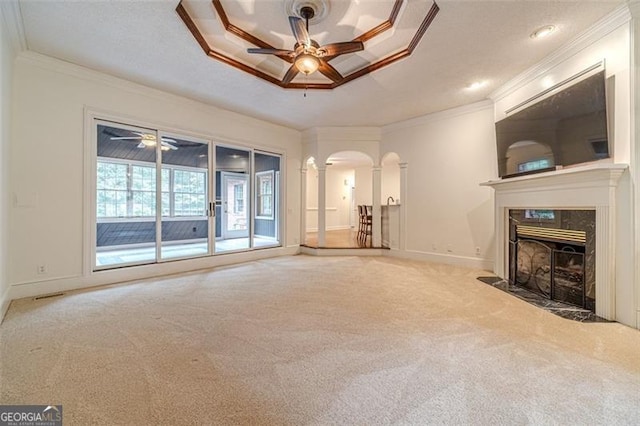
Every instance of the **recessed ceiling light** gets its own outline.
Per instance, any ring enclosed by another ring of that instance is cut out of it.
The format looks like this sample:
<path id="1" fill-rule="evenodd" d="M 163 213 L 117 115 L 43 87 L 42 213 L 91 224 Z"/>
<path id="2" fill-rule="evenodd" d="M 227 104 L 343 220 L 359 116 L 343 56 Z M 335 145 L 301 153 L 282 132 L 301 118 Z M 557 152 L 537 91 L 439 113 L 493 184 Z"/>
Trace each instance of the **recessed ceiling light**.
<path id="1" fill-rule="evenodd" d="M 486 82 L 482 81 L 476 81 L 465 87 L 469 90 L 476 90 L 484 86 L 485 86 Z"/>
<path id="2" fill-rule="evenodd" d="M 548 25 L 540 28 L 533 32 L 530 36 L 530 37 L 534 39 L 543 38 L 548 36 L 555 31 L 556 27 L 553 25 Z"/>

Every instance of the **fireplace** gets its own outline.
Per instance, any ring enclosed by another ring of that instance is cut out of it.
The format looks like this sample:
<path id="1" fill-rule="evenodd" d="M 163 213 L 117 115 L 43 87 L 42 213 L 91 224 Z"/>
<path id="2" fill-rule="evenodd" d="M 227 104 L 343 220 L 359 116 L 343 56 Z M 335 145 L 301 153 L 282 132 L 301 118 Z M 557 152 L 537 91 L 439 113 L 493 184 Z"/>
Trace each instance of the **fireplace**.
<path id="1" fill-rule="evenodd" d="M 620 178 L 628 167 L 627 165 L 601 162 L 532 175 L 488 181 L 480 185 L 495 189 L 495 223 L 495 258 L 494 271 L 499 277 L 507 278 L 513 275 L 510 258 L 513 253 L 513 230 L 509 218 L 512 210 L 535 210 L 539 211 L 560 210 L 593 211 L 595 218 L 591 230 L 577 228 L 585 232 L 584 263 L 584 289 L 586 306 L 591 309 L 600 317 L 610 320 L 616 320 L 616 274 L 615 270 L 616 238 L 618 231 L 616 224 L 616 189 Z M 561 222 L 563 218 L 539 217 L 533 222 L 522 221 L 521 226 L 550 227 L 553 222 Z M 570 270 L 565 272 L 572 281 L 575 277 Z M 561 258 L 556 260 L 571 262 L 571 257 Z M 558 242 L 552 241 L 556 248 L 565 241 Z M 573 258 L 574 265 L 578 261 L 579 255 Z M 555 291 L 564 291 L 567 289 L 558 287 Z M 548 241 L 540 241 L 550 246 Z M 589 304 L 595 304 L 594 310 Z"/>
<path id="2" fill-rule="evenodd" d="M 513 209 L 509 212 L 509 284 L 520 286 L 552 300 L 558 301 L 595 311 L 595 210 L 555 210 Z"/>

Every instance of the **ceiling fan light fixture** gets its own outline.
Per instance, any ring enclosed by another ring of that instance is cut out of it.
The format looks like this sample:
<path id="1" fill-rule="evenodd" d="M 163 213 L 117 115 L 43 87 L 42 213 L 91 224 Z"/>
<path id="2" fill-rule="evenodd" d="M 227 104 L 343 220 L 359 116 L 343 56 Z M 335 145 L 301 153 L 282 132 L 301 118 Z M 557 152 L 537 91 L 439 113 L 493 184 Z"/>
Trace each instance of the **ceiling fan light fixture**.
<path id="1" fill-rule="evenodd" d="M 313 73 L 319 69 L 320 63 L 318 58 L 312 55 L 307 53 L 299 54 L 295 61 L 295 65 L 298 70 L 305 75 L 309 75 Z"/>

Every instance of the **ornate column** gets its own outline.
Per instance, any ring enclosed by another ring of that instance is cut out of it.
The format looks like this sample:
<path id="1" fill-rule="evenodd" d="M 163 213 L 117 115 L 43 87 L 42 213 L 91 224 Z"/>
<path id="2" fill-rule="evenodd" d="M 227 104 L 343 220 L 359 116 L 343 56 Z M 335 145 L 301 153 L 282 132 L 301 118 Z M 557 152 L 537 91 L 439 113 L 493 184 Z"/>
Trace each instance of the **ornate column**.
<path id="1" fill-rule="evenodd" d="M 404 162 L 399 164 L 400 170 L 400 200 L 399 235 L 399 249 L 403 251 L 406 250 L 406 223 L 407 203 L 408 197 L 407 199 L 408 167 L 408 163 Z"/>
<path id="2" fill-rule="evenodd" d="M 302 167 L 300 171 L 301 185 L 300 183 L 301 191 L 301 197 L 300 222 L 299 243 L 303 245 L 306 241 L 306 227 L 307 205 L 307 169 Z"/>
<path id="3" fill-rule="evenodd" d="M 372 166 L 372 190 L 373 194 L 372 211 L 372 247 L 381 247 L 381 166 Z"/>
<path id="4" fill-rule="evenodd" d="M 318 167 L 317 172 L 318 170 L 318 247 L 326 247 L 325 229 L 326 227 L 326 168 L 323 166 L 322 168 Z"/>

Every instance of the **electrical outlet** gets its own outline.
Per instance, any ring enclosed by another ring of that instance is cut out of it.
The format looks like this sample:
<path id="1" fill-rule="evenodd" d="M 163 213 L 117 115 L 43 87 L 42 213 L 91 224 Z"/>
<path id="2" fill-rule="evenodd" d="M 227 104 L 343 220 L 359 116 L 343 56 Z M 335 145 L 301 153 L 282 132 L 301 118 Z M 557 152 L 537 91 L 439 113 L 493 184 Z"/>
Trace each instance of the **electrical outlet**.
<path id="1" fill-rule="evenodd" d="M 37 266 L 37 273 L 40 274 L 46 274 L 47 272 L 46 265 L 42 264 Z"/>
<path id="2" fill-rule="evenodd" d="M 476 247 L 475 252 L 477 256 L 480 256 L 481 255 L 481 251 L 480 247 Z"/>
<path id="3" fill-rule="evenodd" d="M 447 252 L 449 253 L 453 253 L 453 249 L 452 245 L 448 245 L 447 248 Z"/>

